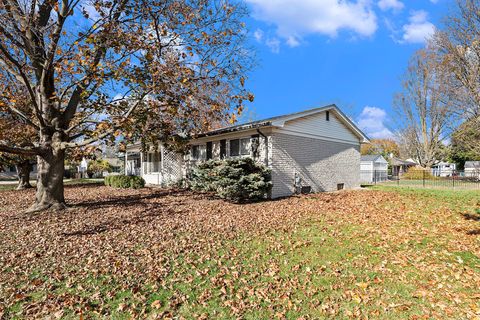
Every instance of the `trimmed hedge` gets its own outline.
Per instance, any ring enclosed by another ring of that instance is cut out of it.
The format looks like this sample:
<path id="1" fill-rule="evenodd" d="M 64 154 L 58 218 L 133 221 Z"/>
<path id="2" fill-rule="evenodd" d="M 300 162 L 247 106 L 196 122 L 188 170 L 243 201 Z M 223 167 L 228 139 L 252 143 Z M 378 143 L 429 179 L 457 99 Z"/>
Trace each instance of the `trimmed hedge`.
<path id="1" fill-rule="evenodd" d="M 118 188 L 128 188 L 137 189 L 142 188 L 145 186 L 145 182 L 143 178 L 141 177 L 136 176 L 116 175 L 111 175 L 106 177 L 105 176 L 104 182 L 106 186 L 108 186 Z"/>
<path id="2" fill-rule="evenodd" d="M 231 201 L 238 202 L 249 200 L 261 200 L 267 198 L 272 186 L 271 177 L 271 171 L 263 165 L 257 163 L 250 158 L 241 158 L 237 159 L 217 160 L 210 160 L 201 164 L 192 171 L 190 176 L 189 183 L 193 190 L 209 192 L 213 192 L 220 197 Z"/>
<path id="3" fill-rule="evenodd" d="M 428 170 L 415 167 L 410 167 L 402 176 L 403 179 L 408 180 L 423 180 L 423 179 L 427 180 L 431 180 L 435 178 Z"/>

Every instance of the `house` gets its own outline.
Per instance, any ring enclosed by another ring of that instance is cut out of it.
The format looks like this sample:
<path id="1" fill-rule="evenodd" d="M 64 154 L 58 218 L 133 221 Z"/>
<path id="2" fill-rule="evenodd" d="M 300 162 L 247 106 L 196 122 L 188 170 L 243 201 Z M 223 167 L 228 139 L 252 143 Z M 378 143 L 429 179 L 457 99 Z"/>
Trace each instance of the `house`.
<path id="1" fill-rule="evenodd" d="M 388 178 L 388 161 L 381 155 L 362 155 L 360 163 L 360 171 L 361 179 L 360 177 L 362 183 L 373 183 L 386 181 Z"/>
<path id="2" fill-rule="evenodd" d="M 432 175 L 438 177 L 448 177 L 453 176 L 456 170 L 456 164 L 452 163 L 446 162 L 441 161 L 431 167 Z"/>
<path id="3" fill-rule="evenodd" d="M 18 180 L 18 175 L 17 170 L 15 166 L 9 166 L 0 171 L 0 181 L 5 180 Z M 34 164 L 32 164 L 32 170 L 30 173 L 30 179 L 34 180 L 37 179 L 37 166 L 34 162 Z"/>
<path id="4" fill-rule="evenodd" d="M 480 179 L 480 161 L 466 161 L 464 167 L 464 173 L 465 177 L 469 177 L 473 178 Z"/>
<path id="5" fill-rule="evenodd" d="M 409 168 L 418 166 L 417 165 L 417 163 L 411 160 L 403 160 L 395 157 L 391 157 L 393 158 L 390 158 L 390 164 L 392 171 L 392 176 L 397 177 L 405 173 Z"/>
<path id="6" fill-rule="evenodd" d="M 185 155 L 178 154 L 161 145 L 156 148 L 150 147 L 142 153 L 139 143 L 128 146 L 125 158 L 125 174 L 141 175 L 148 184 L 164 185 L 186 176 L 191 168 L 204 160 L 245 157 L 250 157 L 272 169 L 272 198 L 287 196 L 300 192 L 317 192 L 356 188 L 360 186 L 360 144 L 369 142 L 366 135 L 335 105 L 328 106 L 223 128 L 203 133 L 189 141 L 190 151 Z"/>

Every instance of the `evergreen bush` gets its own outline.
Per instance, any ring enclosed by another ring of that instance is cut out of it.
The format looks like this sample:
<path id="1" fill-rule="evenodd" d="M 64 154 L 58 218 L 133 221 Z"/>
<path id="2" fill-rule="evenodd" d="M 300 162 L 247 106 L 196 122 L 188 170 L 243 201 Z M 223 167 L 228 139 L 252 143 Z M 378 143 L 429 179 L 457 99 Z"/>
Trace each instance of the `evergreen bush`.
<path id="1" fill-rule="evenodd" d="M 128 188 L 137 189 L 142 188 L 145 186 L 145 182 L 143 178 L 137 176 L 115 175 L 112 175 L 105 177 L 104 182 L 106 186 L 108 186 L 116 188 L 124 188 L 124 189 Z"/>
<path id="2" fill-rule="evenodd" d="M 269 169 L 249 158 L 237 158 L 239 159 L 215 160 L 210 160 L 203 163 L 196 167 L 192 172 L 189 181 L 190 186 L 194 190 L 200 191 L 213 192 L 220 197 L 231 201 L 238 202 L 249 200 L 261 200 L 267 198 L 269 192 L 272 186 L 271 177 L 271 173 Z"/>

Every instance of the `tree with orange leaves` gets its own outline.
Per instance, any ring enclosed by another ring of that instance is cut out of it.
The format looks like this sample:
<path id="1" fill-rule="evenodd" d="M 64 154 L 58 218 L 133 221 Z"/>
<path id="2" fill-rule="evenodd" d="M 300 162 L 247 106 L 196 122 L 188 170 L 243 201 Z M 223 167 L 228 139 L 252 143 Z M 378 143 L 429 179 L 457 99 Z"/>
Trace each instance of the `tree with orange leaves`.
<path id="1" fill-rule="evenodd" d="M 2 93 L 3 110 L 0 117 L 15 117 L 37 133 L 33 145 L 23 146 L 0 142 L 0 152 L 37 157 L 38 175 L 36 200 L 30 211 L 65 208 L 63 180 L 65 154 L 69 149 L 83 147 L 121 135 L 129 139 L 141 139 L 150 141 L 167 140 L 175 133 L 189 135 L 207 129 L 214 123 L 227 120 L 242 110 L 244 101 L 254 99 L 244 88 L 245 76 L 252 64 L 251 52 L 245 48 L 245 25 L 242 20 L 247 12 L 244 5 L 239 1 L 213 0 L 167 0 L 163 1 L 129 0 L 90 1 L 64 0 L 35 0 L 29 1 L 5 0 L 0 2 L 0 89 Z M 29 101 L 29 112 L 25 113 L 15 107 L 17 87 L 26 93 Z M 2 135 L 8 136 L 12 128 L 2 128 Z"/>

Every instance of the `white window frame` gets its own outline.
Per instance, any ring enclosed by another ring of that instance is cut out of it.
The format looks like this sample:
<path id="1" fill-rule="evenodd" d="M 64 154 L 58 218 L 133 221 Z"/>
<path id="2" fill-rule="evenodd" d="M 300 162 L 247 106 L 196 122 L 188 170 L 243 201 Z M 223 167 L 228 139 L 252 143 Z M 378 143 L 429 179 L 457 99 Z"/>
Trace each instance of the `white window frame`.
<path id="1" fill-rule="evenodd" d="M 190 156 L 191 160 L 196 161 L 201 161 L 206 160 L 206 144 L 201 144 L 197 145 L 192 145 L 191 148 L 191 152 Z M 194 148 L 198 148 L 198 157 L 196 157 L 194 152 Z"/>
<path id="2" fill-rule="evenodd" d="M 232 139 L 229 140 L 228 149 L 228 153 L 230 157 L 239 157 L 250 156 L 251 152 L 250 153 L 251 143 L 251 139 L 249 136 L 248 138 L 244 138 Z M 232 146 L 231 142 L 237 140 L 239 141 L 238 146 L 237 155 L 232 155 Z M 245 148 L 244 153 L 242 153 L 242 144 L 245 144 Z"/>
<path id="3" fill-rule="evenodd" d="M 161 151 L 159 150 L 155 152 L 148 152 L 147 155 L 147 159 L 146 164 L 147 162 L 147 167 L 146 174 L 152 174 L 159 173 L 161 172 L 162 162 L 161 164 L 162 160 Z M 158 158 L 156 160 L 155 158 L 155 154 L 158 154 Z M 155 163 L 159 164 L 158 165 L 158 168 L 155 168 Z M 159 161 L 154 161 L 157 160 Z M 157 169 L 159 170 L 154 170 Z"/>

